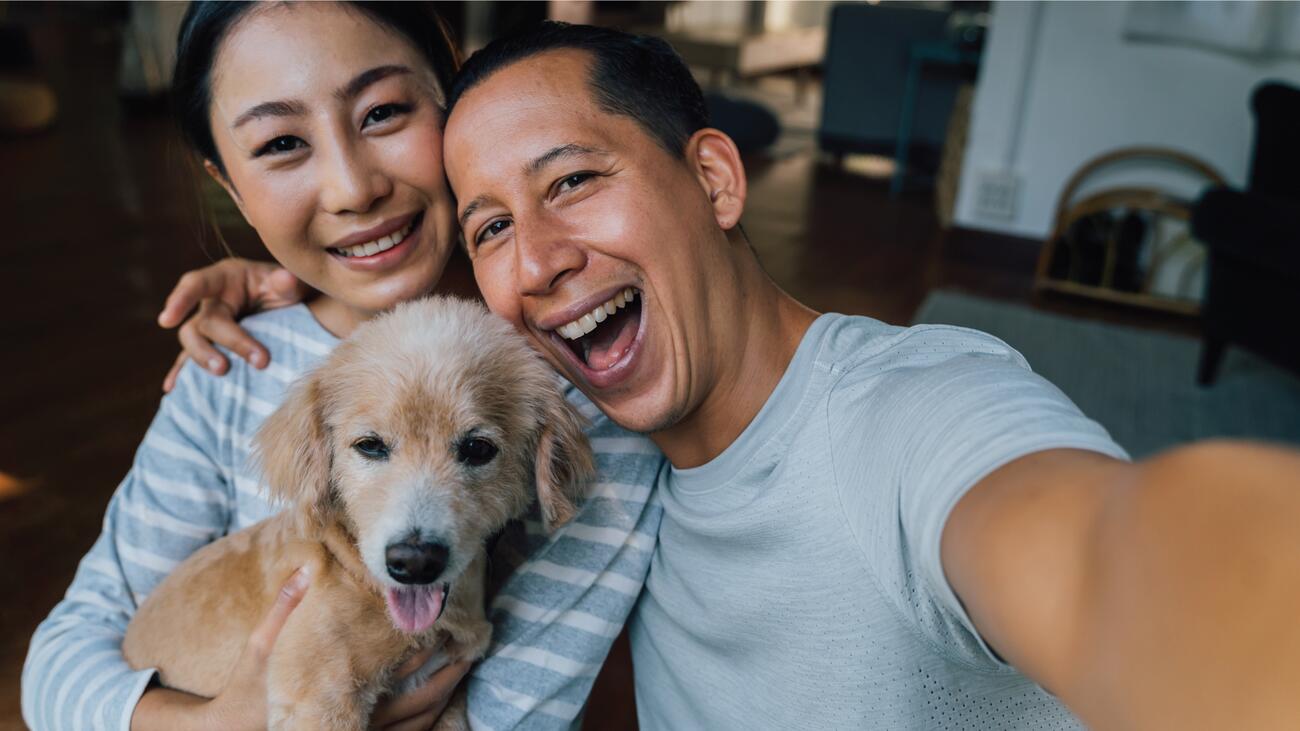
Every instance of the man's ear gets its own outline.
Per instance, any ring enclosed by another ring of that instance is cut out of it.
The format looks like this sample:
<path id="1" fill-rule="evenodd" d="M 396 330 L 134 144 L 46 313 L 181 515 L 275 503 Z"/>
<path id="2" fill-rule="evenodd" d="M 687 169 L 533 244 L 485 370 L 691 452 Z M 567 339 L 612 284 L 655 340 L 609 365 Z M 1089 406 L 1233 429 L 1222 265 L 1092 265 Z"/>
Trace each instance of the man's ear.
<path id="1" fill-rule="evenodd" d="M 209 159 L 203 159 L 203 168 L 210 178 L 212 179 L 223 188 L 243 215 L 244 213 L 242 200 L 234 186 L 222 172 L 218 166 Z"/>
<path id="2" fill-rule="evenodd" d="M 314 524 L 323 524 L 332 510 L 333 496 L 330 476 L 332 457 L 321 386 L 316 374 L 312 373 L 296 382 L 283 402 L 262 424 L 254 437 L 254 457 L 262 472 L 270 497 L 288 504 L 296 510 L 304 528 Z"/>
<path id="3" fill-rule="evenodd" d="M 729 231 L 738 224 L 744 209 L 747 193 L 747 180 L 740 154 L 733 140 L 719 129 L 705 128 L 694 133 L 688 142 L 686 150 L 687 161 L 694 167 L 695 173 L 709 200 L 719 227 Z"/>

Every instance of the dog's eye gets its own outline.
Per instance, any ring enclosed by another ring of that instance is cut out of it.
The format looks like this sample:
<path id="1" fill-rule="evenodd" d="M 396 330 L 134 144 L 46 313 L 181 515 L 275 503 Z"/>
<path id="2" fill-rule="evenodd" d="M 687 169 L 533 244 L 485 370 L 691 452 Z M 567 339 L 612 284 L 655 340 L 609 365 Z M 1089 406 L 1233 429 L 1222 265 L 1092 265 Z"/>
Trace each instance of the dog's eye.
<path id="1" fill-rule="evenodd" d="M 462 440 L 458 446 L 458 460 L 471 466 L 481 466 L 491 461 L 498 452 L 498 448 L 491 442 L 482 438 L 475 437 Z"/>
<path id="2" fill-rule="evenodd" d="M 359 453 L 368 459 L 379 460 L 384 460 L 388 458 L 389 454 L 389 449 L 387 444 L 382 440 L 377 437 L 366 437 L 354 443 L 353 448 Z"/>

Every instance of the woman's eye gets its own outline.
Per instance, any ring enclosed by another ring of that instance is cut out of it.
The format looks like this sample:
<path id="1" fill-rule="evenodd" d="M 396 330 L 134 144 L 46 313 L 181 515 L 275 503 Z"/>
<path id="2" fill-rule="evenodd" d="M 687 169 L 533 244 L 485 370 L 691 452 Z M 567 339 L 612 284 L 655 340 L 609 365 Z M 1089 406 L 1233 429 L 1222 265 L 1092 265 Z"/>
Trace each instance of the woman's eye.
<path id="1" fill-rule="evenodd" d="M 480 230 L 476 240 L 478 242 L 482 242 L 494 237 L 509 228 L 511 222 L 507 219 L 500 219 L 489 223 Z"/>
<path id="2" fill-rule="evenodd" d="M 561 192 L 577 187 L 590 178 L 594 174 L 585 172 L 571 175 L 564 178 L 559 182 L 558 189 Z"/>
<path id="3" fill-rule="evenodd" d="M 382 123 L 400 114 L 410 111 L 410 105 L 400 104 L 383 104 L 375 107 L 368 112 L 364 121 L 365 125 Z"/>
<path id="4" fill-rule="evenodd" d="M 294 136 L 285 135 L 270 140 L 255 152 L 254 156 L 258 157 L 269 154 L 281 154 L 291 152 L 305 146 L 305 142 L 299 138 Z"/>
<path id="5" fill-rule="evenodd" d="M 461 441 L 458 447 L 458 459 L 463 463 L 473 466 L 481 466 L 491 461 L 498 454 L 498 448 L 491 442 L 478 436 Z"/>
<path id="6" fill-rule="evenodd" d="M 371 460 L 386 460 L 389 455 L 389 449 L 387 444 L 381 439 L 377 437 L 367 437 L 357 441 L 353 444 L 353 448 L 364 457 Z"/>

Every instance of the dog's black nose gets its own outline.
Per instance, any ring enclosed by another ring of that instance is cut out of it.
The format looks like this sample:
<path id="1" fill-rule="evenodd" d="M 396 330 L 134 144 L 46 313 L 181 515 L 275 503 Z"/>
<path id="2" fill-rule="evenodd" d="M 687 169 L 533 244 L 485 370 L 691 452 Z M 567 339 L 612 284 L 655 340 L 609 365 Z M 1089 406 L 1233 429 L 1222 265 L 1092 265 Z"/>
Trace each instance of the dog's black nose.
<path id="1" fill-rule="evenodd" d="M 446 567 L 450 551 L 445 545 L 419 542 L 400 542 L 388 545 L 385 554 L 387 571 L 393 579 L 404 584 L 429 584 L 436 580 L 442 573 Z"/>

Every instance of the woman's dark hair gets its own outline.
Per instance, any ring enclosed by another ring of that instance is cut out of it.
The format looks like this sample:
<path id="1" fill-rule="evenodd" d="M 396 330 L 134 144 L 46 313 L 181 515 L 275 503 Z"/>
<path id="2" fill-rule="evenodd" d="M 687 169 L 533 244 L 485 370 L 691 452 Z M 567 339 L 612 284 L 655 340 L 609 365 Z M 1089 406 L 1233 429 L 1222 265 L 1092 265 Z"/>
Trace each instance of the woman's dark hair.
<path id="1" fill-rule="evenodd" d="M 466 61 L 448 96 L 448 115 L 461 96 L 496 72 L 515 63 L 549 51 L 576 50 L 591 53 L 592 61 L 588 84 L 596 104 L 605 112 L 631 118 L 671 155 L 681 158 L 691 134 L 709 125 L 708 111 L 701 89 L 682 59 L 667 42 L 651 36 L 635 35 L 612 29 L 552 21 L 543 21 L 514 34 L 493 41 Z"/>
<path id="2" fill-rule="evenodd" d="M 215 145 L 210 123 L 211 83 L 212 66 L 221 44 L 234 25 L 250 11 L 263 7 L 261 3 L 224 0 L 200 0 L 190 4 L 179 28 L 176 61 L 171 90 L 173 108 L 183 136 L 190 146 L 202 157 L 213 162 L 224 176 L 226 171 Z M 350 6 L 376 22 L 408 39 L 427 58 L 444 96 L 451 87 L 451 81 L 459 65 L 459 58 L 445 26 L 429 4 L 422 2 L 347 2 Z"/>

